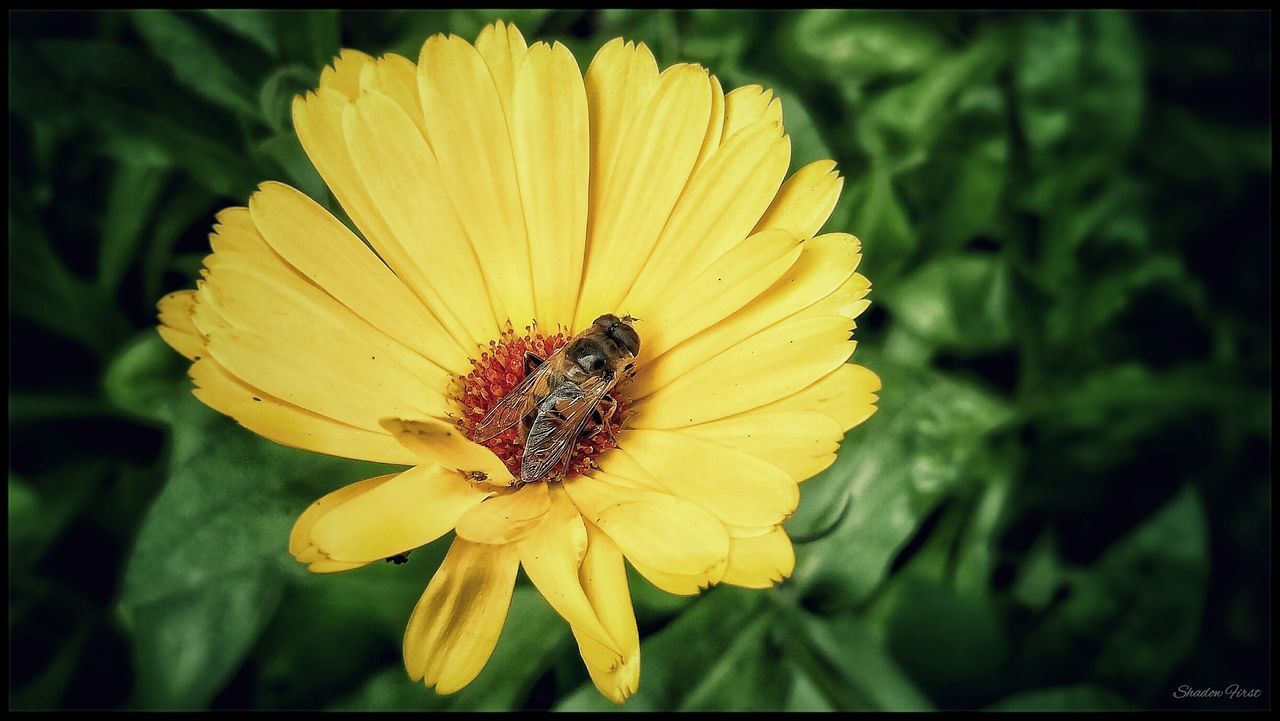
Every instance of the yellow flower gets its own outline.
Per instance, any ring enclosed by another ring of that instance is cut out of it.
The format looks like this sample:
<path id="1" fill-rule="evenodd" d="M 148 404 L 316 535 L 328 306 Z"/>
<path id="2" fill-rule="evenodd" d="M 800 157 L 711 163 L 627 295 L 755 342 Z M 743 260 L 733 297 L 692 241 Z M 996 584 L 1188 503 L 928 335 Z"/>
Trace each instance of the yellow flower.
<path id="1" fill-rule="evenodd" d="M 832 464 L 843 433 L 872 415 L 880 380 L 867 369 L 850 364 L 852 319 L 867 306 L 868 279 L 856 273 L 860 242 L 842 232 L 815 236 L 836 205 L 842 184 L 831 160 L 809 164 L 784 181 L 791 154 L 779 100 L 757 85 L 724 93 L 718 80 L 698 65 L 677 64 L 661 72 L 647 47 L 617 39 L 600 48 L 584 77 L 565 46 L 527 43 L 515 27 L 498 22 L 471 44 L 457 37 L 432 36 L 417 61 L 345 51 L 321 76 L 319 89 L 294 102 L 294 124 L 308 155 L 366 242 L 297 189 L 265 182 L 247 205 L 219 213 L 198 289 L 168 295 L 159 303 L 163 339 L 190 360 L 197 398 L 266 438 L 300 449 L 411 467 L 335 490 L 301 513 L 289 542 L 290 553 L 316 573 L 345 571 L 397 556 L 455 531 L 457 538 L 409 619 L 403 649 L 408 674 L 447 695 L 467 685 L 487 662 L 502 629 L 519 567 L 571 627 L 591 677 L 606 697 L 622 703 L 639 685 L 639 643 L 623 559 L 660 589 L 688 596 L 717 583 L 766 589 L 791 574 L 795 554 L 781 524 L 797 508 L 799 483 Z M 511 475 L 521 452 L 513 431 L 479 445 L 468 438 L 477 419 L 524 376 L 523 351 L 546 354 L 604 313 L 634 315 L 641 340 L 637 376 L 615 388 L 617 434 L 585 430 L 559 478 L 521 485 Z"/>

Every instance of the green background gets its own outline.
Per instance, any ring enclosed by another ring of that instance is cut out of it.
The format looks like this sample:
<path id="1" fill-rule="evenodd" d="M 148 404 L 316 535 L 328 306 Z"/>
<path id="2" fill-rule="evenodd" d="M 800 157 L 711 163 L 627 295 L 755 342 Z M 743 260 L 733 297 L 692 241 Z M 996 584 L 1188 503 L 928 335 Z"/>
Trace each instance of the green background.
<path id="1" fill-rule="evenodd" d="M 522 577 L 498 651 L 471 688 L 445 699 L 407 681 L 398 646 L 410 610 L 449 540 L 419 550 L 405 567 L 383 564 L 340 576 L 310 576 L 285 553 L 292 520 L 314 497 L 379 469 L 272 445 L 194 401 L 181 359 L 154 334 L 154 302 L 166 291 L 192 286 L 215 211 L 243 203 L 258 181 L 282 179 L 335 207 L 291 132 L 289 105 L 341 46 L 415 56 L 427 35 L 444 30 L 472 38 L 494 17 L 516 21 L 529 40 L 563 40 L 585 68 L 598 46 L 618 34 L 648 43 L 662 63 L 702 62 L 731 87 L 759 81 L 781 93 L 796 166 L 834 157 L 848 182 L 828 228 L 861 237 L 874 307 L 859 319 L 857 359 L 884 379 L 880 412 L 848 436 L 836 466 L 802 486 L 801 508 L 787 526 L 799 542 L 795 577 L 768 593 L 720 587 L 694 599 L 667 596 L 632 576 L 645 670 L 629 709 L 1238 708 L 1270 706 L 1270 14 L 1262 13 L 542 12 L 200 12 L 10 14 L 10 707 L 27 708 L 602 708 L 565 626 Z M 1223 689 L 1233 683 L 1262 692 L 1256 699 L 1177 700 L 1179 685 Z"/>

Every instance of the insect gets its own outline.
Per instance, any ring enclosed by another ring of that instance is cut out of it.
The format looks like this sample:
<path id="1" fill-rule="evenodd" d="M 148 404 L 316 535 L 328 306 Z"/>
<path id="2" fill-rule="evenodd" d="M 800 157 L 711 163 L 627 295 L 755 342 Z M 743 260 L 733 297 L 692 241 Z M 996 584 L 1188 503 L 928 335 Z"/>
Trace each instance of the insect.
<path id="1" fill-rule="evenodd" d="M 612 439 L 614 431 L 609 420 L 618 404 L 609 393 L 623 377 L 633 375 L 641 340 L 631 324 L 638 320 L 628 315 L 620 317 L 606 313 L 596 318 L 590 327 L 575 336 L 544 360 L 529 352 L 525 359 L 527 374 L 523 381 L 495 404 L 476 426 L 472 440 L 483 442 L 518 424 L 523 447 L 519 479 L 522 484 L 545 479 L 561 461 L 567 461 L 588 422 L 594 420 Z"/>

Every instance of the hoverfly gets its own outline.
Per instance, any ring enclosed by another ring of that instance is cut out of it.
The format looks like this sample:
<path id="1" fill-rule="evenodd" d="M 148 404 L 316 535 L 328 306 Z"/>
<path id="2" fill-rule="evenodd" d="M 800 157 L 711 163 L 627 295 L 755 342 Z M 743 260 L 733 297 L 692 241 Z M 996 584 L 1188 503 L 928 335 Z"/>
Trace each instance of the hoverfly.
<path id="1" fill-rule="evenodd" d="M 584 428 L 593 415 L 611 437 L 613 432 L 608 420 L 618 405 L 609 393 L 624 376 L 633 375 L 640 344 L 639 336 L 631 325 L 637 318 L 605 314 L 597 318 L 590 327 L 575 336 L 544 360 L 527 353 L 525 379 L 495 404 L 476 426 L 472 440 L 482 443 L 518 423 L 523 448 L 519 479 L 522 484 L 545 479 L 561 461 L 568 461 Z M 596 412 L 602 402 L 608 407 L 605 411 Z"/>

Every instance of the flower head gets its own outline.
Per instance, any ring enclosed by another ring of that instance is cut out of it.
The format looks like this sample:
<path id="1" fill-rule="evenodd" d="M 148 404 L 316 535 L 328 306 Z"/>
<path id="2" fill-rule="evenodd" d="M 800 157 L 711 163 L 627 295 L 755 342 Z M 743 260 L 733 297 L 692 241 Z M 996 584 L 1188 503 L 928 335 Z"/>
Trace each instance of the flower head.
<path id="1" fill-rule="evenodd" d="M 699 65 L 677 64 L 661 72 L 647 47 L 617 39 L 599 50 L 585 76 L 565 46 L 527 43 L 514 25 L 486 27 L 474 45 L 451 35 L 428 38 L 417 60 L 344 51 L 293 111 L 302 145 L 360 235 L 307 196 L 285 185 L 265 182 L 244 207 L 220 212 L 197 290 L 172 293 L 160 302 L 161 335 L 187 358 L 199 399 L 268 439 L 310 451 L 407 466 L 408 470 L 355 483 L 324 496 L 300 515 L 289 541 L 290 553 L 316 573 L 347 571 L 405 553 L 455 531 L 452 547 L 408 620 L 403 653 L 409 675 L 446 694 L 462 688 L 480 672 L 498 641 L 519 567 L 571 627 L 591 676 L 602 693 L 620 703 L 639 682 L 639 643 L 623 559 L 661 590 L 690 595 L 718 583 L 765 589 L 790 575 L 795 557 L 782 525 L 799 503 L 798 484 L 831 464 L 843 433 L 872 414 L 879 381 L 869 370 L 850 364 L 852 319 L 865 308 L 869 282 L 856 272 L 860 243 L 847 233 L 816 235 L 836 204 L 842 184 L 830 160 L 809 164 L 784 181 L 791 155 L 779 100 L 757 85 L 726 92 Z M 638 339 L 626 373 L 609 374 L 584 351 L 574 372 L 545 373 L 516 420 L 490 436 L 477 430 L 530 373 L 571 353 L 568 341 L 605 315 L 626 316 Z M 534 479 L 521 474 L 522 463 L 541 446 L 539 422 L 559 433 L 570 418 L 576 422 L 549 472 Z"/>

